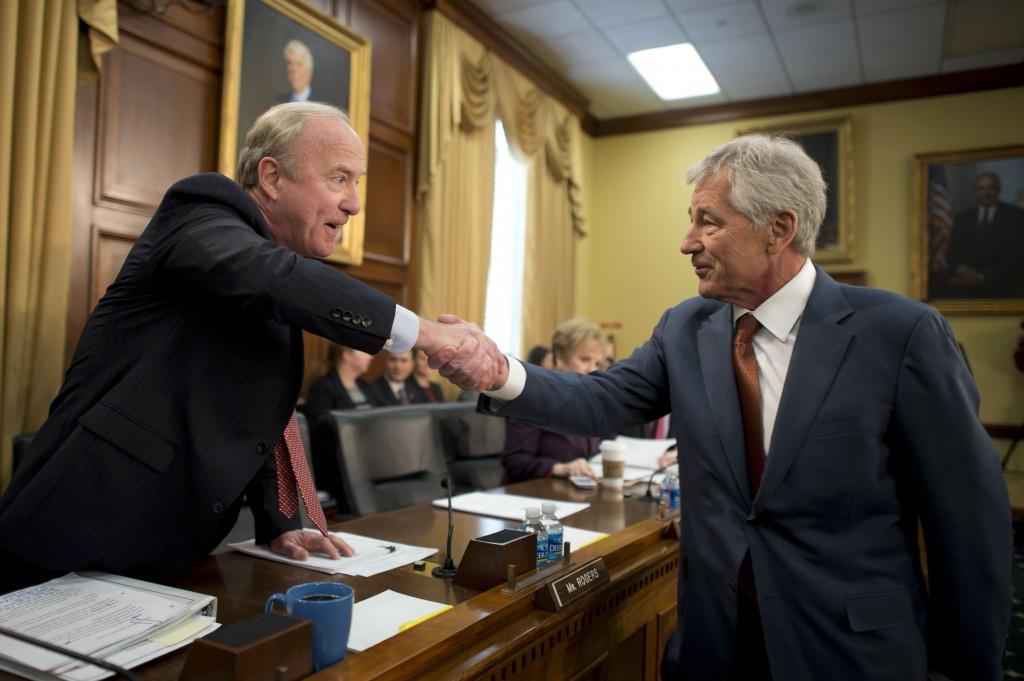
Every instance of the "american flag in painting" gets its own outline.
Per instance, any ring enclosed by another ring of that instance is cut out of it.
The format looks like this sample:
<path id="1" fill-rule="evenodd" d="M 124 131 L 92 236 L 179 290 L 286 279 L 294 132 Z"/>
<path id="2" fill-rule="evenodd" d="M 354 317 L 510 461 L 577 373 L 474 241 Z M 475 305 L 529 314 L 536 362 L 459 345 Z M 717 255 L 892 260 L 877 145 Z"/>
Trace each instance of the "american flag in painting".
<path id="1" fill-rule="evenodd" d="M 943 271 L 948 267 L 947 255 L 953 224 L 953 213 L 945 175 L 945 168 L 938 166 L 931 166 L 929 170 L 928 195 L 929 269 L 933 271 Z"/>

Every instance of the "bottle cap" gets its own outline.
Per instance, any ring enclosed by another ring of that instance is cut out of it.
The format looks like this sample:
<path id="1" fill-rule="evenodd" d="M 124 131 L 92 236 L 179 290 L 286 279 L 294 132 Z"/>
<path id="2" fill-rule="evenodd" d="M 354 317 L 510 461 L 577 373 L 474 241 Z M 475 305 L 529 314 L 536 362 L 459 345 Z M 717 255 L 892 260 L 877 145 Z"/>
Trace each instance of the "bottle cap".
<path id="1" fill-rule="evenodd" d="M 542 502 L 541 509 L 544 514 L 553 514 L 556 510 L 557 506 L 554 502 Z"/>
<path id="2" fill-rule="evenodd" d="M 536 507 L 529 507 L 525 509 L 525 517 L 528 519 L 539 519 L 540 515 L 540 510 Z"/>

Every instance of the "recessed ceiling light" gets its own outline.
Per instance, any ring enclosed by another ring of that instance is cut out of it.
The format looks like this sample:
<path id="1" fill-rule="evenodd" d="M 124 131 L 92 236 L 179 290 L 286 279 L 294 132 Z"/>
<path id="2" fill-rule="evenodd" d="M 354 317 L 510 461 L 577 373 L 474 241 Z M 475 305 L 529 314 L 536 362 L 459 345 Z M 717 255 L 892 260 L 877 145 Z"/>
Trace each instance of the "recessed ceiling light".
<path id="1" fill-rule="evenodd" d="M 638 51 L 626 55 L 630 62 L 660 98 L 664 100 L 672 100 L 714 94 L 720 91 L 719 86 L 691 43 L 684 43 Z"/>

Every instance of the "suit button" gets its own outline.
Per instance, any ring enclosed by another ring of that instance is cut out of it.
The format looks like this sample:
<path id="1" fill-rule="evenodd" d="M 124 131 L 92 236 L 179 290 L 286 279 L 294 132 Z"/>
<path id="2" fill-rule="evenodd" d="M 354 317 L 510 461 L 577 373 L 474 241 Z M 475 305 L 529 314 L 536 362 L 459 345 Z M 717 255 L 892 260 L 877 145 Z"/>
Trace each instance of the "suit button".
<path id="1" fill-rule="evenodd" d="M 353 316 L 351 312 L 349 311 L 345 311 L 342 315 L 342 320 L 348 322 L 352 320 Z"/>
<path id="2" fill-rule="evenodd" d="M 352 323 L 357 326 L 361 325 L 363 318 L 362 316 L 358 314 L 354 314 L 352 318 Z"/>
<path id="3" fill-rule="evenodd" d="M 337 319 L 342 317 L 342 310 L 339 308 L 332 308 L 330 312 L 331 317 Z"/>
<path id="4" fill-rule="evenodd" d="M 268 446 L 263 442 L 259 442 L 256 447 L 257 453 L 261 455 L 265 454 L 268 450 Z"/>
<path id="5" fill-rule="evenodd" d="M 223 513 L 224 509 L 224 505 L 221 501 L 217 501 L 212 505 L 212 509 L 215 514 L 219 514 Z"/>
<path id="6" fill-rule="evenodd" d="M 370 318 L 366 317 L 362 319 L 362 326 L 364 327 L 368 327 L 372 324 L 372 320 Z"/>

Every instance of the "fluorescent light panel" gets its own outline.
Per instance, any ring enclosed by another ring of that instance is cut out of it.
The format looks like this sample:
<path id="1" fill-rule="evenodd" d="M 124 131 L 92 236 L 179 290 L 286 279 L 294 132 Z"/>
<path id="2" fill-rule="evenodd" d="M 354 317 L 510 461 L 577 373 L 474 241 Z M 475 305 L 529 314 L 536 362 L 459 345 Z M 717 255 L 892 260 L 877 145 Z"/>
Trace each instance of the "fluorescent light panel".
<path id="1" fill-rule="evenodd" d="M 683 43 L 633 52 L 627 55 L 629 61 L 662 100 L 673 100 L 708 95 L 718 93 L 720 89 L 714 78 L 691 43 Z"/>

